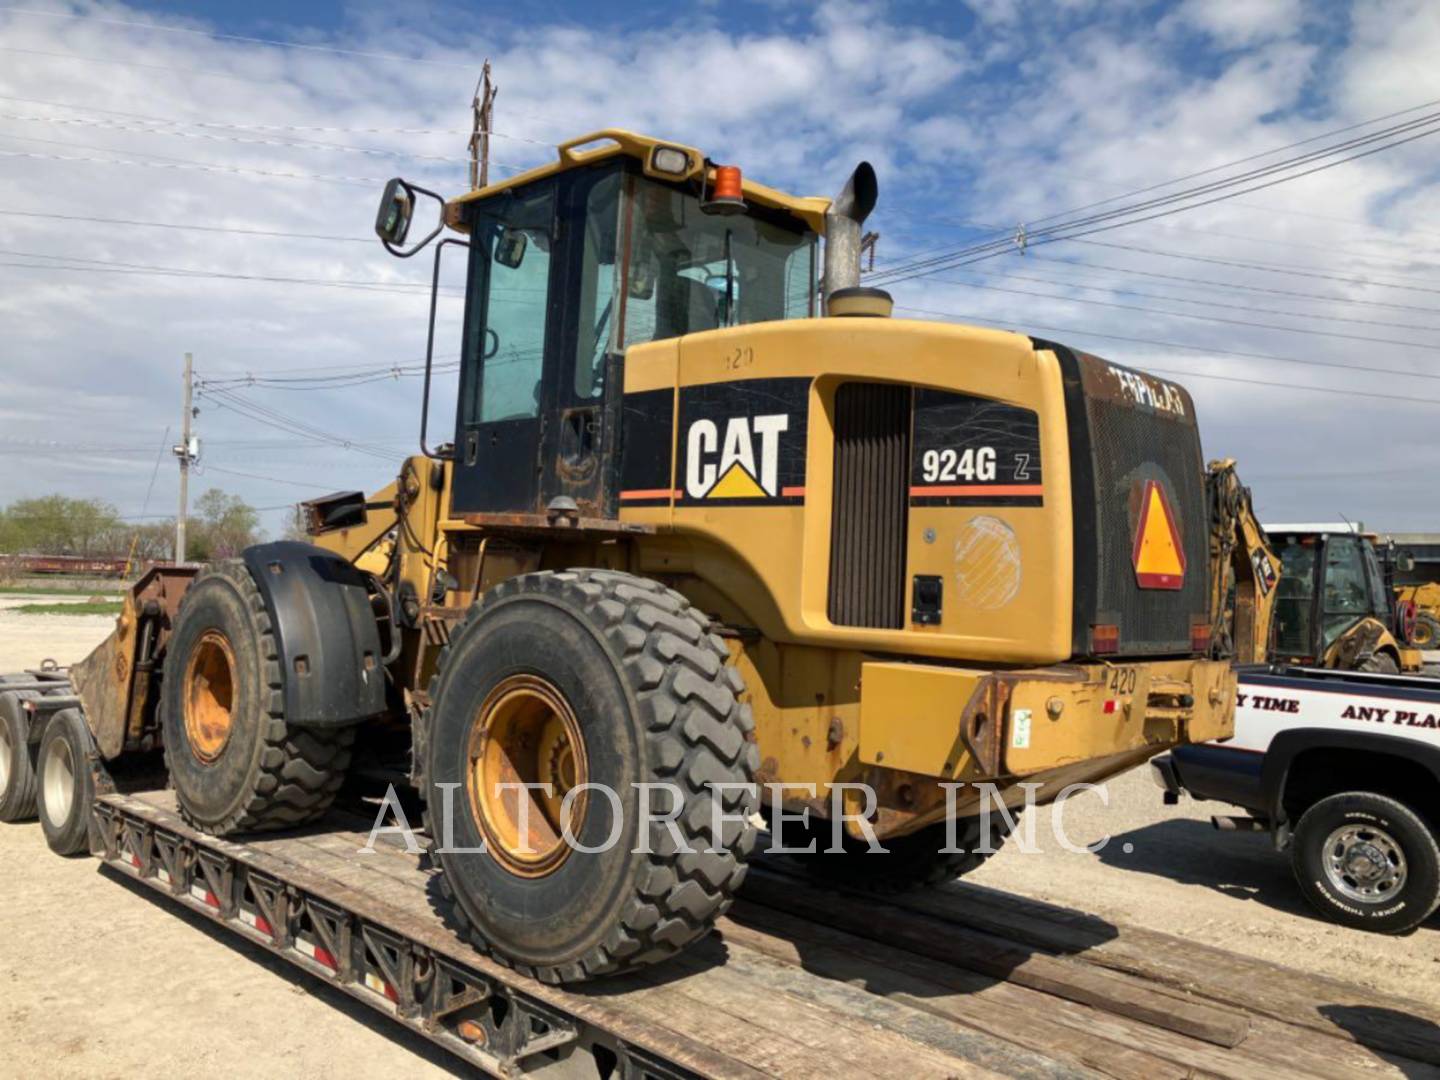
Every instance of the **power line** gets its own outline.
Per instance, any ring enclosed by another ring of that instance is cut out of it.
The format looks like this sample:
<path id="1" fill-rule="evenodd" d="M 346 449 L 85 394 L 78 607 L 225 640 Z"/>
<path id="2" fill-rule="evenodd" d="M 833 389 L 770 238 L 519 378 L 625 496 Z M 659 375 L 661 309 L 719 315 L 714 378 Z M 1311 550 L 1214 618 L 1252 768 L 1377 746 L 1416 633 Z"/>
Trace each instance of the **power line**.
<path id="1" fill-rule="evenodd" d="M 202 398 L 254 421 L 293 434 L 303 435 L 348 450 L 389 461 L 393 460 L 393 453 L 380 447 L 355 440 L 315 427 L 300 419 L 242 397 L 232 390 L 207 387 L 199 392 Z"/>
<path id="2" fill-rule="evenodd" d="M 271 178 L 314 180 L 352 186 L 370 186 L 387 182 L 388 178 L 335 175 L 257 169 L 174 160 L 135 160 L 74 155 L 49 154 L 30 151 L 0 150 L 0 156 L 44 161 L 153 168 L 180 171 L 195 171 L 236 175 L 250 175 Z M 22 136 L 5 136 L 35 141 Z"/>
<path id="3" fill-rule="evenodd" d="M 258 480 L 299 487 L 312 491 L 323 491 L 324 489 L 308 483 L 225 468 L 205 463 L 198 471 L 203 475 L 213 472 L 236 477 Z"/>
<path id="4" fill-rule="evenodd" d="M 31 211 L 0 209 L 0 215 L 79 222 L 88 225 L 98 224 L 171 229 L 275 238 L 316 240 L 338 242 L 377 244 L 375 237 L 344 236 L 329 234 L 315 234 L 251 228 L 215 226 L 185 223 L 148 221 L 131 219 L 99 218 L 88 215 L 51 213 Z"/>
<path id="5" fill-rule="evenodd" d="M 89 113 L 120 117 L 154 123 L 211 129 L 264 132 L 299 133 L 420 135 L 465 136 L 471 134 L 468 128 L 428 128 L 361 126 L 263 124 L 165 117 L 104 108 L 87 104 L 78 104 L 0 94 L 0 101 L 9 101 L 23 104 L 72 109 Z M 491 133 L 494 137 L 543 147 L 553 151 L 556 147 L 554 142 L 530 138 L 509 133 L 496 131 Z"/>
<path id="6" fill-rule="evenodd" d="M 1031 330 L 1098 338 L 1159 347 L 1201 352 L 1209 355 L 1294 363 L 1307 363 L 1298 359 L 1267 354 L 1221 349 L 1070 327 L 1048 326 L 1026 322 L 1026 327 Z M 1308 386 L 1301 384 L 1256 382 L 1257 384 L 1359 397 L 1440 405 L 1440 399 L 1415 398 L 1411 395 L 1393 395 L 1348 389 Z M 1017 333 L 1026 333 L 1015 329 L 1015 321 L 971 314 L 901 305 L 897 305 L 896 309 L 924 315 L 936 316 L 948 321 L 979 323 L 996 326 Z M 1206 378 L 1245 382 L 1251 381 L 1229 376 L 1205 375 Z M 1182 371 L 1171 373 L 1189 376 L 1200 373 Z M 1147 366 L 1146 370 L 1163 370 Z"/>
<path id="7" fill-rule="evenodd" d="M 1207 306 L 1228 310 L 1295 318 L 1440 333 L 1440 326 L 1427 326 L 1399 323 L 1384 319 L 1366 319 L 1264 308 L 1218 301 L 1129 290 L 1109 285 L 1088 285 L 1069 280 L 1039 277 L 1010 273 L 993 273 L 989 271 L 964 269 L 959 272 L 1002 280 L 1012 280 L 1054 285 L 1069 289 L 1106 292 L 1116 295 Z M 971 283 L 935 277 L 934 282 L 963 286 Z M 1130 273 L 1121 269 L 1120 274 Z"/>
<path id="8" fill-rule="evenodd" d="M 890 284 L 994 257 L 1018 243 L 1026 247 L 1080 237 L 1154 220 L 1294 180 L 1440 132 L 1440 112 L 1409 122 L 1240 175 L 1099 214 L 1063 222 L 1035 232 L 1026 231 L 1019 237 L 983 242 L 942 255 L 883 270 L 874 277 Z M 1386 139 L 1391 141 L 1287 175 L 1274 175 L 1344 151 Z M 1422 127 L 1427 129 L 1398 139 L 1394 136 Z M 1262 177 L 1271 177 L 1249 187 L 1237 186 Z M 1178 205 L 1174 204 L 1215 192 L 1211 197 Z M 1142 213 L 1153 208 L 1156 213 Z"/>
<path id="9" fill-rule="evenodd" d="M 357 146 L 312 140 L 287 140 L 272 138 L 254 138 L 203 131 L 185 131 L 170 127 L 124 124 L 109 120 L 75 117 L 48 117 L 0 112 L 0 119 L 21 122 L 46 122 L 69 126 L 91 127 L 102 130 L 258 146 L 300 149 L 309 149 L 445 163 L 465 163 L 468 159 L 456 156 L 421 154 L 405 150 Z"/>
<path id="10" fill-rule="evenodd" d="M 1433 351 L 1440 351 L 1440 345 L 1321 330 L 1285 326 L 1190 312 L 1171 311 L 1135 305 L 1008 288 L 1000 286 L 931 278 L 940 283 L 1023 296 L 1090 305 L 1175 318 L 1184 318 L 1219 324 L 1354 341 Z M 1385 372 L 1392 374 L 1412 374 L 1381 368 L 1366 368 L 1362 370 Z M 1413 377 L 1440 378 L 1440 374 L 1422 376 L 1417 374 Z"/>
<path id="11" fill-rule="evenodd" d="M 183 27 L 166 26 L 160 24 L 87 14 L 81 15 L 68 12 L 45 11 L 5 6 L 0 10 L 13 15 L 72 20 L 155 32 L 191 35 L 217 40 L 335 54 L 407 64 L 421 64 L 463 69 L 474 72 L 473 64 L 350 49 L 275 39 L 268 39 Z"/>

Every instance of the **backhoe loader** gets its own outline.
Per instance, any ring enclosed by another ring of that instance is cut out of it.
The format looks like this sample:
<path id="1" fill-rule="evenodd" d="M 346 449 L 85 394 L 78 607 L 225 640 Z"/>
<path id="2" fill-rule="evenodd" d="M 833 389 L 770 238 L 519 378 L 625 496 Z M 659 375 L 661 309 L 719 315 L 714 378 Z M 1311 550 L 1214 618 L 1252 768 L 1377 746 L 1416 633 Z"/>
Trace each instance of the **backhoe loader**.
<path id="1" fill-rule="evenodd" d="M 478 948 L 545 981 L 574 981 L 632 969 L 669 957 L 706 933 L 740 887 L 762 813 L 819 843 L 800 859 L 819 875 L 883 889 L 947 880 L 985 858 L 980 781 L 1019 806 L 1028 787 L 1042 804 L 1076 782 L 1104 780 L 1176 745 L 1229 735 L 1236 684 L 1227 657 L 1212 654 L 1210 531 L 1199 431 L 1192 398 L 1180 385 L 1026 334 L 893 318 L 889 295 L 859 286 L 860 228 L 878 196 L 874 170 L 862 163 L 836 200 L 786 195 L 682 145 L 609 129 L 563 144 L 548 164 L 449 200 L 397 178 L 386 187 L 375 228 L 386 248 L 407 258 L 433 240 L 436 281 L 444 256 L 464 259 L 468 283 L 454 431 L 432 446 L 429 358 L 418 452 L 383 491 L 341 493 L 306 505 L 312 543 L 273 542 L 211 567 L 159 567 L 133 587 L 114 636 L 27 707 L 0 691 L 8 732 L 11 819 L 35 808 L 26 769 L 48 775 L 47 745 L 80 777 L 64 806 L 41 784 L 38 811 L 57 847 L 80 843 L 65 827 L 116 758 L 162 745 L 180 810 L 194 827 L 224 836 L 299 826 L 326 813 L 357 746 L 408 731 L 409 779 L 424 800 L 448 909 Z M 429 198 L 443 208 L 423 240 L 408 237 Z M 47 715 L 55 720 L 37 761 L 25 749 Z"/>

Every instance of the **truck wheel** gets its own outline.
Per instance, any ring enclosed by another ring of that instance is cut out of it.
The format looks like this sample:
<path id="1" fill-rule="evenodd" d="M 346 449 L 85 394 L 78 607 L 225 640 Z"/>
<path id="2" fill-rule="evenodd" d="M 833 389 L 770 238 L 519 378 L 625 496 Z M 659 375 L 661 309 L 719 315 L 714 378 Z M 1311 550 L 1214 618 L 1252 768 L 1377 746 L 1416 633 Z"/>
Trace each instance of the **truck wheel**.
<path id="1" fill-rule="evenodd" d="M 707 618 L 658 582 L 618 572 L 580 570 L 527 574 L 502 583 L 475 605 L 440 657 L 430 693 L 427 805 L 445 897 L 459 929 L 477 948 L 544 982 L 571 982 L 637 968 L 670 956 L 705 934 L 732 902 L 754 841 L 755 777 L 759 764 L 750 709 L 737 700 L 744 686 Z M 640 784 L 651 784 L 652 819 L 642 829 Z M 505 792 L 498 783 L 549 785 Z M 656 820 L 675 809 L 674 830 Z"/>
<path id="2" fill-rule="evenodd" d="M 233 559 L 202 570 L 184 596 L 165 659 L 162 704 L 166 762 L 183 816 L 198 828 L 217 835 L 288 828 L 309 823 L 326 813 L 345 778 L 355 729 L 314 730 L 286 724 L 281 665 L 265 602 L 244 564 Z"/>
<path id="3" fill-rule="evenodd" d="M 1423 612 L 1416 615 L 1414 628 L 1411 638 L 1411 642 L 1415 647 L 1423 649 L 1434 649 L 1440 641 L 1440 621 L 1432 615 Z"/>
<path id="4" fill-rule="evenodd" d="M 1010 831 L 999 814 L 991 815 L 989 852 L 976 851 L 981 839 L 981 819 L 977 817 L 957 821 L 955 846 L 959 851 L 945 852 L 948 842 L 946 825 L 942 822 L 906 835 L 880 841 L 887 853 L 871 852 L 868 844 L 845 833 L 842 838 L 843 853 L 826 851 L 833 843 L 833 831 L 828 820 L 813 820 L 799 844 L 790 839 L 786 825 L 785 846 L 806 846 L 811 838 L 817 843 L 815 852 L 789 856 L 814 878 L 828 884 L 886 894 L 898 893 L 945 884 L 978 868 L 1003 844 Z"/>
<path id="5" fill-rule="evenodd" d="M 92 767 L 95 751 L 93 739 L 80 711 L 76 709 L 65 709 L 54 714 L 47 722 L 39 744 L 37 759 L 38 792 L 37 801 L 38 815 L 47 844 L 56 855 L 69 856 L 88 851 L 89 826 L 94 803 L 95 789 Z"/>
<path id="6" fill-rule="evenodd" d="M 1394 657 L 1388 653 L 1376 652 L 1367 657 L 1357 665 L 1356 670 L 1362 672 L 1386 674 L 1399 674 L 1400 668 Z"/>
<path id="7" fill-rule="evenodd" d="M 1405 933 L 1422 923 L 1440 903 L 1440 854 L 1434 833 L 1412 809 L 1393 799 L 1368 792 L 1350 792 L 1330 796 L 1311 806 L 1300 819 L 1293 838 L 1292 864 L 1302 892 L 1316 909 L 1333 921 L 1359 929 L 1390 934 Z"/>
<path id="8" fill-rule="evenodd" d="M 33 820 L 36 814 L 36 782 L 33 755 L 27 740 L 28 722 L 22 707 L 24 699 L 38 695 L 28 691 L 0 693 L 0 822 L 12 823 Z"/>

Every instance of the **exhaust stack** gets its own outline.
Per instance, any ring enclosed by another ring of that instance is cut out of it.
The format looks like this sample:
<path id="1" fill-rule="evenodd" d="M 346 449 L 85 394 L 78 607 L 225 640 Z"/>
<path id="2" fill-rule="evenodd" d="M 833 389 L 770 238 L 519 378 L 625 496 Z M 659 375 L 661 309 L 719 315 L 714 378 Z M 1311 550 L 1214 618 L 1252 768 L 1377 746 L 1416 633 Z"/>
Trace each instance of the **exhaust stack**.
<path id="1" fill-rule="evenodd" d="M 832 299 L 838 291 L 856 289 L 860 284 L 862 226 L 874 207 L 878 197 L 878 181 L 873 167 L 867 162 L 861 162 L 855 169 L 827 212 L 824 263 L 825 310 L 832 315 L 841 313 L 832 309 Z"/>

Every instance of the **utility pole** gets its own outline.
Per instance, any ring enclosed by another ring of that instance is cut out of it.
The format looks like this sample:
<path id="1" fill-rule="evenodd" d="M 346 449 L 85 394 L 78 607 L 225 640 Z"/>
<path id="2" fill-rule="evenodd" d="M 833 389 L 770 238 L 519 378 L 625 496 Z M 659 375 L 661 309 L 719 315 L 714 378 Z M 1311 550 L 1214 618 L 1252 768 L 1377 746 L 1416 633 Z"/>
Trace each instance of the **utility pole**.
<path id="1" fill-rule="evenodd" d="M 190 466 L 195 459 L 192 431 L 193 358 L 191 353 L 185 353 L 181 442 L 172 449 L 179 461 L 179 509 L 177 519 L 174 561 L 178 564 L 186 561 L 186 535 L 188 504 L 188 483 Z"/>
<path id="2" fill-rule="evenodd" d="M 491 83 L 491 63 L 486 58 L 472 103 L 473 118 L 472 131 L 469 146 L 471 154 L 470 171 L 470 182 L 472 191 L 488 185 L 489 150 L 493 119 L 493 104 L 499 89 Z"/>

